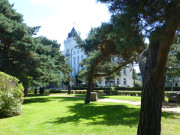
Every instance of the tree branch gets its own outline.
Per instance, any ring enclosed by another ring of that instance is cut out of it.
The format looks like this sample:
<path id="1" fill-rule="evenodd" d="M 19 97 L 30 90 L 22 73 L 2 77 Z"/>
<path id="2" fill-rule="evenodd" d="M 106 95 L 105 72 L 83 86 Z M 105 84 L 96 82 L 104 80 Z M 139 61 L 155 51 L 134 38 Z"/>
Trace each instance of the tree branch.
<path id="1" fill-rule="evenodd" d="M 156 69 L 154 73 L 155 73 L 156 76 L 158 72 L 158 74 L 163 74 L 164 71 L 166 66 L 168 54 L 174 38 L 174 36 L 180 22 L 177 18 L 173 18 L 170 23 L 169 26 L 168 25 L 165 31 L 165 34 L 160 46 L 157 59 L 157 64 Z"/>
<path id="2" fill-rule="evenodd" d="M 123 67 L 132 62 L 135 58 L 134 57 L 132 58 L 126 62 L 123 63 L 119 66 L 110 72 L 105 74 L 94 74 L 94 76 L 95 78 L 104 77 L 108 76 L 118 71 Z"/>

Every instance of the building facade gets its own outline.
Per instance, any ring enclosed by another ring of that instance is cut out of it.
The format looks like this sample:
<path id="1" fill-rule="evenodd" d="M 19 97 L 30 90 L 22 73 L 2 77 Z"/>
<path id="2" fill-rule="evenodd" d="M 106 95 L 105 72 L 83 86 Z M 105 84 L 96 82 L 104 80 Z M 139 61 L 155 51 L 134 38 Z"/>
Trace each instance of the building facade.
<path id="1" fill-rule="evenodd" d="M 166 81 L 165 86 L 168 87 L 180 87 L 180 77 L 172 78 L 166 77 Z"/>
<path id="2" fill-rule="evenodd" d="M 82 49 L 77 48 L 78 45 L 74 38 L 76 31 L 74 27 L 73 27 L 70 33 L 69 33 L 67 38 L 64 42 L 64 51 L 62 51 L 62 54 L 65 55 L 65 58 L 67 62 L 69 65 L 73 70 L 71 74 L 72 80 L 72 84 L 75 85 L 76 85 L 75 80 L 75 76 L 82 70 L 80 66 L 79 65 L 81 61 L 87 57 L 83 51 L 84 50 L 80 50 Z M 101 82 L 97 83 L 99 87 L 112 87 L 116 86 L 127 87 L 133 87 L 132 71 L 132 65 L 128 65 L 121 71 L 121 75 L 116 77 L 115 78 L 110 80 L 106 80 L 104 77 Z"/>

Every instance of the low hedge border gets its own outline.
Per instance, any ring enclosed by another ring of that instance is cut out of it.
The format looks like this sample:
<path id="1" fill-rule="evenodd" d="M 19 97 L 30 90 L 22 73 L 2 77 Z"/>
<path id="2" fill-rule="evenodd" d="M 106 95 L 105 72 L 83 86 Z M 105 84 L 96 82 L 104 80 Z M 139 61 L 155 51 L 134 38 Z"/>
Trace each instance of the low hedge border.
<path id="1" fill-rule="evenodd" d="M 94 92 L 98 92 L 99 95 L 117 95 L 132 96 L 141 96 L 141 91 L 133 91 L 117 90 L 94 90 Z M 68 93 L 68 90 L 45 90 L 45 93 L 48 93 L 46 94 L 51 93 Z M 71 94 L 86 94 L 87 90 L 71 90 Z M 173 92 L 171 91 L 166 91 L 165 94 L 166 98 L 167 97 L 169 92 Z M 172 91 L 175 92 L 179 92 L 177 91 Z"/>
<path id="2" fill-rule="evenodd" d="M 116 90 L 131 91 L 141 91 L 142 89 L 142 87 L 95 87 L 94 90 Z M 79 87 L 73 87 L 72 90 L 86 90 L 87 88 L 88 87 L 83 87 L 77 88 Z M 180 91 L 180 87 L 173 87 L 173 90 L 176 91 Z M 165 91 L 171 91 L 172 89 L 172 87 L 167 87 L 166 86 Z"/>

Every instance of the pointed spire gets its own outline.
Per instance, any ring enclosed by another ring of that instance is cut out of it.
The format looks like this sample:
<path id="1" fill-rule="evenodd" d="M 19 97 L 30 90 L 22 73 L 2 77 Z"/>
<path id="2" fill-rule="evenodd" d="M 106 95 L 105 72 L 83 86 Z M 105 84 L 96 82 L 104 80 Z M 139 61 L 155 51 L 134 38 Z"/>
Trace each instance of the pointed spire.
<path id="1" fill-rule="evenodd" d="M 70 37 L 74 37 L 76 35 L 74 34 L 78 34 L 77 33 L 74 27 L 73 27 L 70 33 L 68 33 L 68 39 Z"/>

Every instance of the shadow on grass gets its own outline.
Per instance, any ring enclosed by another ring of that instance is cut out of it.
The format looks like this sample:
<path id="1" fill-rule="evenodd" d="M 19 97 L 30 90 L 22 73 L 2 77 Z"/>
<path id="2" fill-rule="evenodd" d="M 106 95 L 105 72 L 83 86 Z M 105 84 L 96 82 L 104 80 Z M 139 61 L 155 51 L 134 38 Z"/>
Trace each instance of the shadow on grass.
<path id="1" fill-rule="evenodd" d="M 59 100 L 59 102 L 61 102 L 66 101 L 64 102 L 73 101 L 84 101 L 84 98 L 80 97 L 59 97 L 61 96 L 58 97 L 54 96 L 56 97 L 52 97 L 48 96 L 50 97 L 46 96 L 30 96 L 32 97 L 25 98 L 23 104 L 39 103 L 44 103 L 52 101 Z"/>
<path id="2" fill-rule="evenodd" d="M 132 127 L 133 126 L 137 126 L 137 125 L 139 121 L 139 116 L 140 108 L 136 108 L 130 107 L 127 105 L 120 105 L 122 104 L 115 105 L 108 103 L 109 104 L 104 103 L 102 104 L 100 103 L 84 104 L 84 98 L 80 97 L 81 98 L 75 97 L 51 97 L 45 96 L 43 97 L 32 97 L 25 99 L 24 104 L 39 103 L 44 103 L 52 101 L 65 102 L 74 102 L 79 101 L 82 103 L 77 103 L 76 102 L 74 106 L 67 106 L 68 110 L 69 109 L 67 113 L 71 115 L 69 115 L 64 117 L 59 117 L 53 120 L 54 121 L 50 121 L 47 123 L 61 124 L 68 123 L 68 122 L 76 124 L 82 123 L 83 120 L 88 120 L 84 122 L 88 125 L 106 125 L 113 126 L 120 125 L 124 125 Z M 161 117 L 167 118 L 171 118 L 176 119 L 175 115 L 171 113 L 163 112 Z M 58 104 L 57 102 L 54 103 Z"/>
<path id="3" fill-rule="evenodd" d="M 44 97 L 40 98 L 32 98 L 24 99 L 24 100 L 23 104 L 27 104 L 36 103 L 45 103 L 51 101 L 51 99 L 47 98 L 42 98 Z"/>
<path id="4" fill-rule="evenodd" d="M 98 104 L 86 104 L 78 103 L 74 106 L 69 106 L 69 112 L 73 114 L 68 116 L 56 118 L 55 120 L 47 122 L 47 123 L 62 124 L 70 122 L 70 123 L 79 124 L 85 120 L 89 120 L 84 122 L 88 125 L 105 125 L 112 126 L 123 125 L 132 127 L 138 125 L 140 112 L 140 108 L 131 108 L 126 105 L 103 105 L 99 106 Z M 172 114 L 173 113 L 162 112 L 162 117 L 176 119 L 176 115 Z"/>
<path id="5" fill-rule="evenodd" d="M 137 124 L 139 120 L 139 108 L 129 108 L 128 106 L 124 105 L 104 105 L 100 106 L 93 104 L 88 104 L 90 105 L 79 103 L 74 106 L 69 106 L 69 113 L 70 111 L 73 115 L 65 117 L 61 117 L 47 123 L 61 124 L 70 122 L 76 124 L 80 123 L 83 119 L 85 120 L 89 120 L 87 124 L 96 125 L 120 125 L 137 126 Z"/>

